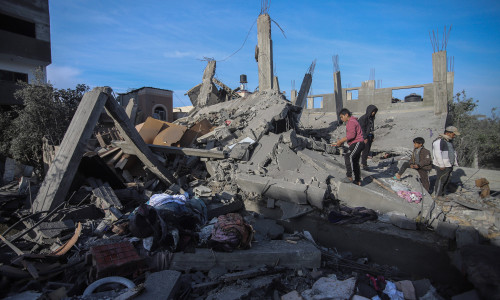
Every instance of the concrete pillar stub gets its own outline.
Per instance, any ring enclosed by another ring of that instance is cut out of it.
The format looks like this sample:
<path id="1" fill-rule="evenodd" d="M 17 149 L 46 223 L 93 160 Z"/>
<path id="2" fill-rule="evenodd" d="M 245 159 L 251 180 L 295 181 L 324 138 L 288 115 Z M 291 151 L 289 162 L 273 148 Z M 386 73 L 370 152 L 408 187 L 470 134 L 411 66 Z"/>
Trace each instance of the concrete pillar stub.
<path id="1" fill-rule="evenodd" d="M 293 104 L 294 103 L 296 102 L 297 94 L 297 90 L 293 89 L 292 88 L 290 96 L 290 100 Z"/>
<path id="2" fill-rule="evenodd" d="M 277 76 L 274 76 L 273 79 L 273 87 L 272 85 L 273 90 L 278 91 L 276 92 L 280 92 L 279 81 Z"/>
<path id="3" fill-rule="evenodd" d="M 334 73 L 334 95 L 335 105 L 337 116 L 337 120 L 340 124 L 340 117 L 338 114 L 343 107 L 343 97 L 341 81 L 341 76 L 340 71 L 338 71 Z"/>
<path id="4" fill-rule="evenodd" d="M 436 115 L 446 113 L 448 112 L 448 106 L 447 75 L 447 65 L 446 67 L 447 60 L 446 51 L 439 51 L 432 54 L 433 70 L 434 98 L 434 112 Z"/>
<path id="5" fill-rule="evenodd" d="M 454 72 L 447 72 L 447 87 L 448 97 L 448 101 L 453 101 L 454 93 Z"/>
<path id="6" fill-rule="evenodd" d="M 271 20 L 269 14 L 260 14 L 257 20 L 258 38 L 258 62 L 259 84 L 259 89 L 260 91 L 272 89 L 273 87 L 273 56 L 271 34 Z"/>

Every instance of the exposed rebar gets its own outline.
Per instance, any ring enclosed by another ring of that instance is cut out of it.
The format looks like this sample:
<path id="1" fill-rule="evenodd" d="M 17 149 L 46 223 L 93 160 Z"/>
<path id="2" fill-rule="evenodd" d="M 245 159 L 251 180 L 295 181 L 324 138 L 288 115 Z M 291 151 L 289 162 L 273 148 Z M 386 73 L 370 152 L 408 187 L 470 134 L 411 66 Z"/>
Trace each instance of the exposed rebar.
<path id="1" fill-rule="evenodd" d="M 339 56 L 340 55 L 336 54 L 332 56 L 332 60 L 334 68 L 334 73 L 341 71 L 340 70 L 339 65 Z"/>

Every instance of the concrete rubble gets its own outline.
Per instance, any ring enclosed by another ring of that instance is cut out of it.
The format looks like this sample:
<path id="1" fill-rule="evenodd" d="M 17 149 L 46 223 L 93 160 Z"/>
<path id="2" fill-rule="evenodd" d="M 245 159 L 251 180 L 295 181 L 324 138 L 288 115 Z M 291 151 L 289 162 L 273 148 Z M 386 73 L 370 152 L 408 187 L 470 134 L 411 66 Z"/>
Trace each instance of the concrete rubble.
<path id="1" fill-rule="evenodd" d="M 31 177 L 32 168 L 6 158 L 0 197 L 2 229 L 0 255 L 1 297 L 34 294 L 38 297 L 92 299 L 113 298 L 220 299 L 372 299 L 376 296 L 410 299 L 438 299 L 472 293 L 488 299 L 498 299 L 500 271 L 498 264 L 487 264 L 478 253 L 488 253 L 487 257 L 496 263 L 500 244 L 500 179 L 498 172 L 465 168 L 455 169 L 451 184 L 457 189 L 444 201 L 436 200 L 423 190 L 415 171 L 409 170 L 400 182 L 391 179 L 411 151 L 411 136 L 424 136 L 429 140 L 444 127 L 446 116 L 432 114 L 432 107 L 391 106 L 377 115 L 375 140 L 368 170 L 362 170 L 362 186 L 340 182 L 345 175 L 343 148 L 331 146 L 346 130 L 338 121 L 336 113 L 315 113 L 304 108 L 315 63 L 310 66 L 296 101 L 292 103 L 280 92 L 277 78 L 273 74 L 270 16 L 262 14 L 259 19 L 259 40 L 258 53 L 260 91 L 241 97 L 216 78 L 216 60 L 208 60 L 201 83 L 187 92 L 195 107 L 187 116 L 170 123 L 150 118 L 138 125 L 133 122 L 137 104 L 132 100 L 125 110 L 114 98 L 111 88 L 101 87 L 86 93 L 61 145 L 46 154 L 48 170 L 42 183 Z M 408 201 L 397 194 L 401 190 L 422 192 L 422 199 Z M 86 290 L 100 280 L 113 283 L 111 288 Z M 102 122 L 103 113 L 109 115 L 113 123 Z"/>

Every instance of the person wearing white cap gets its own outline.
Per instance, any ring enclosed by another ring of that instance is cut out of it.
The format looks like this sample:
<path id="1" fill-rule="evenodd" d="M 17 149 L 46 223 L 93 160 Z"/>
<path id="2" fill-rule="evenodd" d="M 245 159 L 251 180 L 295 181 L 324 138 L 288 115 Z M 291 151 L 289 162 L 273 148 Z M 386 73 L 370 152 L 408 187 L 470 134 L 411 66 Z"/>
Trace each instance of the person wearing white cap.
<path id="1" fill-rule="evenodd" d="M 453 126 L 447 126 L 445 130 L 444 134 L 440 134 L 438 138 L 432 143 L 433 163 L 436 170 L 437 174 L 434 190 L 434 196 L 442 200 L 447 186 L 454 166 L 458 166 L 457 155 L 452 142 L 454 138 L 460 134 L 457 128 Z"/>

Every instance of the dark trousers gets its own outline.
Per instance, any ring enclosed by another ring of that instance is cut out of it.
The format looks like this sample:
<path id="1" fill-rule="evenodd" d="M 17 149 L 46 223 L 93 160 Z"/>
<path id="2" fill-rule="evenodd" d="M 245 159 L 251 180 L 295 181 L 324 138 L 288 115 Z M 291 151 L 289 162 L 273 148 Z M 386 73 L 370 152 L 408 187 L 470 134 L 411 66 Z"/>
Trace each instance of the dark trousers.
<path id="1" fill-rule="evenodd" d="M 366 143 L 362 152 L 361 161 L 361 165 L 366 166 L 367 166 L 367 159 L 370 153 L 371 148 L 372 144 L 373 138 L 369 137 L 367 140 L 369 141 Z"/>
<path id="2" fill-rule="evenodd" d="M 354 172 L 354 181 L 357 182 L 361 181 L 360 172 L 360 166 L 359 162 L 361 154 L 365 146 L 365 142 L 358 142 L 350 145 L 347 152 L 344 154 L 346 169 L 346 176 L 351 178 Z"/>
<path id="3" fill-rule="evenodd" d="M 442 171 L 439 167 L 435 167 L 437 173 L 436 177 L 436 181 L 434 190 L 435 196 L 444 196 L 446 188 L 449 182 L 450 176 L 453 170 L 453 168 L 452 167 L 448 167 L 443 170 Z"/>
<path id="4" fill-rule="evenodd" d="M 417 169 L 418 174 L 419 174 L 422 185 L 427 192 L 429 192 L 430 185 L 429 180 L 429 171 L 428 171 L 421 169 Z M 405 161 L 398 172 L 399 175 L 403 175 L 403 173 L 410 167 L 410 163 L 409 161 Z"/>

